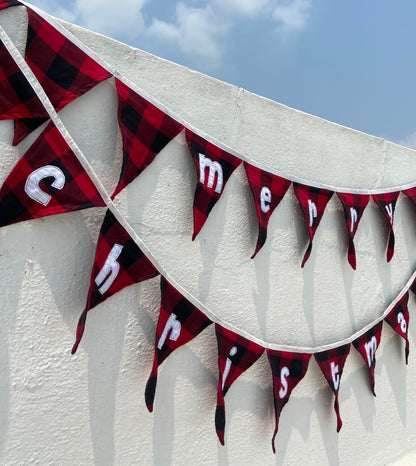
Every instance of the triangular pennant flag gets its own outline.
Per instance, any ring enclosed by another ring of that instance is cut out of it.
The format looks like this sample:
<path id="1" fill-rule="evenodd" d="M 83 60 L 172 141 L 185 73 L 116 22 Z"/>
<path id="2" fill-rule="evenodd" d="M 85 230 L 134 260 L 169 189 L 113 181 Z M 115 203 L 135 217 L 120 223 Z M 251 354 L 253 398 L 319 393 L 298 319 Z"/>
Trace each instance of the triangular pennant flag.
<path id="1" fill-rule="evenodd" d="M 117 78 L 116 84 L 118 99 L 118 121 L 122 137 L 123 149 L 123 163 L 119 182 L 112 196 L 112 199 L 140 174 L 146 167 L 152 163 L 158 153 L 175 137 L 183 130 L 183 125 L 175 120 L 131 89 Z"/>
<path id="2" fill-rule="evenodd" d="M 96 187 L 55 125 L 51 122 L 18 162 L 0 189 L 0 227 L 26 220 L 93 207 L 106 206 Z"/>
<path id="3" fill-rule="evenodd" d="M 196 168 L 198 180 L 195 193 L 193 209 L 194 215 L 194 228 L 192 240 L 194 240 L 203 226 L 210 212 L 220 197 L 230 176 L 237 167 L 241 164 L 241 160 L 214 145 L 186 128 L 186 139 Z"/>
<path id="4" fill-rule="evenodd" d="M 374 388 L 375 384 L 374 373 L 376 362 L 376 351 L 379 345 L 381 340 L 382 326 L 382 320 L 365 333 L 353 341 L 353 345 L 361 355 L 367 365 L 370 376 L 371 384 L 371 389 L 375 397 L 375 392 Z"/>
<path id="5" fill-rule="evenodd" d="M 334 408 L 337 418 L 337 432 L 339 432 L 342 426 L 342 421 L 340 415 L 338 397 L 339 387 L 344 365 L 350 350 L 350 344 L 348 344 L 343 346 L 314 354 L 316 360 L 329 384 L 331 389 L 335 395 Z"/>
<path id="6" fill-rule="evenodd" d="M 291 183 L 290 181 L 262 170 L 249 164 L 244 161 L 244 165 L 249 183 L 254 199 L 256 211 L 259 223 L 259 231 L 257 243 L 255 251 L 252 257 L 252 260 L 264 244 L 267 237 L 267 227 L 270 217 L 275 209 L 283 198 Z"/>
<path id="7" fill-rule="evenodd" d="M 25 59 L 46 93 L 54 108 L 58 111 L 102 81 L 108 78 L 112 75 L 39 15 L 32 10 L 28 8 L 28 28 Z M 42 124 L 47 119 L 41 118 L 29 119 L 16 120 L 13 145 L 17 144 L 22 140 L 32 131 Z"/>
<path id="8" fill-rule="evenodd" d="M 224 445 L 225 415 L 225 402 L 224 397 L 232 384 L 238 377 L 257 361 L 264 351 L 263 347 L 239 335 L 216 324 L 215 326 L 218 348 L 219 382 L 217 392 L 217 404 L 215 418 L 215 426 L 218 437 L 222 445 Z"/>
<path id="9" fill-rule="evenodd" d="M 0 70 L 0 120 L 23 118 L 31 118 L 44 117 L 48 118 L 48 115 L 37 95 L 14 60 L 1 40 L 0 41 L 0 61 L 1 65 Z"/>
<path id="10" fill-rule="evenodd" d="M 409 319 L 408 302 L 408 291 L 403 296 L 389 313 L 384 320 L 392 327 L 395 332 L 405 339 L 405 356 L 406 364 L 408 364 L 409 347 L 408 334 Z"/>
<path id="11" fill-rule="evenodd" d="M 22 5 L 23 7 L 23 4 L 17 0 L 0 0 L 0 10 L 2 10 L 11 6 L 15 6 Z"/>
<path id="12" fill-rule="evenodd" d="M 372 196 L 377 205 L 379 206 L 388 222 L 390 231 L 389 236 L 388 246 L 387 253 L 387 262 L 390 262 L 393 256 L 394 252 L 394 243 L 395 241 L 393 228 L 394 214 L 396 204 L 400 191 L 396 192 L 379 194 L 373 194 Z"/>
<path id="13" fill-rule="evenodd" d="M 192 340 L 208 326 L 213 323 L 207 317 L 185 298 L 171 285 L 161 276 L 161 304 L 155 339 L 154 360 L 152 370 L 145 389 L 145 399 L 148 410 L 152 413 L 157 381 L 158 369 L 159 365 L 175 350 Z"/>
<path id="14" fill-rule="evenodd" d="M 333 194 L 333 192 L 328 190 L 304 185 L 297 183 L 293 183 L 294 191 L 300 204 L 307 224 L 310 240 L 301 265 L 303 267 L 310 255 L 312 248 L 313 239 L 322 217 L 326 206 Z"/>
<path id="15" fill-rule="evenodd" d="M 410 286 L 410 290 L 415 294 L 416 294 L 416 278 L 415 278 Z"/>
<path id="16" fill-rule="evenodd" d="M 355 248 L 353 240 L 363 213 L 369 201 L 370 197 L 369 195 L 346 193 L 337 192 L 338 196 L 343 206 L 349 237 L 348 261 L 353 269 L 356 270 L 356 261 Z"/>
<path id="17" fill-rule="evenodd" d="M 112 212 L 108 210 L 102 224 L 97 244 L 96 253 L 92 270 L 86 307 L 79 320 L 76 335 L 76 341 L 72 350 L 72 354 L 76 352 L 84 331 L 87 313 L 94 307 L 127 286 L 147 280 L 160 274 L 144 254 L 125 229 L 117 220 Z"/>
<path id="18" fill-rule="evenodd" d="M 288 401 L 292 391 L 305 375 L 311 358 L 311 354 L 305 353 L 298 353 L 278 351 L 267 349 L 267 353 L 272 371 L 273 381 L 273 387 L 275 414 L 275 428 L 272 440 L 272 446 L 274 454 L 275 452 L 275 440 L 278 430 L 280 415 L 282 409 Z"/>

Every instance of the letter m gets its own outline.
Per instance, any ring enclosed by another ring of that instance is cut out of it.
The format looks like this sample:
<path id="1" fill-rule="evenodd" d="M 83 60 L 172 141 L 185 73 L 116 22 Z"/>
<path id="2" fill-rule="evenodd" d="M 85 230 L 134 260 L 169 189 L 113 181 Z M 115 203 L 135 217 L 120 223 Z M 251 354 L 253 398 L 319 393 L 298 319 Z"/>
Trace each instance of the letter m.
<path id="1" fill-rule="evenodd" d="M 215 179 L 215 175 L 217 175 L 217 181 L 215 187 L 215 192 L 221 193 L 223 185 L 223 171 L 220 163 L 216 161 L 214 162 L 203 154 L 199 152 L 199 163 L 200 173 L 199 182 L 205 185 L 205 169 L 209 167 L 209 172 L 207 186 L 209 188 L 213 188 Z"/>

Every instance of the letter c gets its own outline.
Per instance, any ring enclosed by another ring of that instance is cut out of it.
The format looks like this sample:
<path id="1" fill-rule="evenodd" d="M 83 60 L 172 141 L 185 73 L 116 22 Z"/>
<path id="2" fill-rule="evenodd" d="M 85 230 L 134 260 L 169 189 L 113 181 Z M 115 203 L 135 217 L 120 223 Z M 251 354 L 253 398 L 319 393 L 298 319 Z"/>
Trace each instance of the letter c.
<path id="1" fill-rule="evenodd" d="M 45 206 L 50 202 L 51 196 L 47 193 L 40 189 L 39 184 L 42 179 L 49 177 L 53 177 L 54 179 L 53 183 L 50 185 L 54 188 L 59 190 L 63 188 L 65 184 L 65 176 L 61 169 L 55 166 L 51 165 L 46 165 L 35 170 L 29 175 L 26 181 L 24 190 L 29 197 L 39 203 Z"/>

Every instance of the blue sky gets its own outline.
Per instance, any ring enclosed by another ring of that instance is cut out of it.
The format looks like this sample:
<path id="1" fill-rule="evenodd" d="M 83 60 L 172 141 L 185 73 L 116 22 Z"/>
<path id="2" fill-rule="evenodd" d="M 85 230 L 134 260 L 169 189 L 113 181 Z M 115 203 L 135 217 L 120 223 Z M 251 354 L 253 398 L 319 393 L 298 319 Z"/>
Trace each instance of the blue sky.
<path id="1" fill-rule="evenodd" d="M 416 42 L 416 2 L 412 0 L 349 0 L 344 2 L 329 0 L 116 0 L 32 0 L 33 4 L 54 15 L 160 56 L 287 105 L 343 125 L 416 148 L 416 64 L 414 49 Z"/>

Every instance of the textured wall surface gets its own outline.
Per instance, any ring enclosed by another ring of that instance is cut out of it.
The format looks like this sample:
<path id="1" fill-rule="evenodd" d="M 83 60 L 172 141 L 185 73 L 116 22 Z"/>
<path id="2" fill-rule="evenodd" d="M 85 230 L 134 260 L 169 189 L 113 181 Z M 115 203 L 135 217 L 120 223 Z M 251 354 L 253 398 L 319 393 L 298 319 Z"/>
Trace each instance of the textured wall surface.
<path id="1" fill-rule="evenodd" d="M 158 278 L 125 289 L 90 312 L 84 337 L 76 356 L 70 355 L 78 318 L 85 304 L 96 241 L 105 209 L 89 210 L 35 220 L 0 229 L 0 288 L 2 297 L 0 363 L 0 463 L 5 464 L 241 465 L 354 464 L 411 464 L 416 432 L 416 325 L 412 325 L 416 304 L 410 295 L 410 355 L 408 368 L 404 365 L 403 342 L 385 325 L 377 357 L 375 399 L 370 392 L 367 371 L 359 354 L 352 348 L 341 379 L 340 406 L 344 426 L 337 435 L 332 393 L 313 359 L 305 376 L 281 414 L 276 456 L 271 448 L 274 419 L 271 372 L 265 355 L 236 381 L 226 397 L 227 420 L 225 448 L 219 444 L 213 427 L 218 376 L 216 343 L 213 327 L 173 354 L 161 367 L 153 414 L 147 413 L 143 392 L 152 364 L 154 335 L 160 299 Z M 371 200 L 356 235 L 357 270 L 353 272 L 346 259 L 348 239 L 340 203 L 333 196 L 318 229 L 310 259 L 302 270 L 300 265 L 308 240 L 306 224 L 291 188 L 270 221 L 268 241 L 254 261 L 250 259 L 257 237 L 257 221 L 251 196 L 242 166 L 236 170 L 198 238 L 192 243 L 192 200 L 197 176 L 182 133 L 163 150 L 150 167 L 116 198 L 118 208 L 171 276 L 225 322 L 268 342 L 302 346 L 322 345 L 346 338 L 382 314 L 416 268 L 416 209 L 402 194 L 397 204 L 395 219 L 396 249 L 392 263 L 386 264 L 387 226 L 381 212 Z M 65 23 L 69 30 L 133 82 L 195 126 L 257 162 L 295 176 L 337 186 L 361 188 L 384 188 L 416 181 L 416 152 L 289 108 L 88 31 Z M 64 123 L 110 194 L 118 181 L 122 153 L 117 121 L 114 79 L 101 84 L 59 112 Z M 43 127 L 12 148 L 13 122 L 0 121 L 0 179 L 1 183 Z M 0 12 L 0 23 L 22 53 L 25 45 L 27 21 L 24 7 L 16 7 Z"/>

